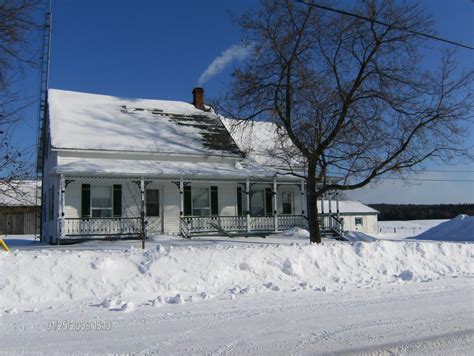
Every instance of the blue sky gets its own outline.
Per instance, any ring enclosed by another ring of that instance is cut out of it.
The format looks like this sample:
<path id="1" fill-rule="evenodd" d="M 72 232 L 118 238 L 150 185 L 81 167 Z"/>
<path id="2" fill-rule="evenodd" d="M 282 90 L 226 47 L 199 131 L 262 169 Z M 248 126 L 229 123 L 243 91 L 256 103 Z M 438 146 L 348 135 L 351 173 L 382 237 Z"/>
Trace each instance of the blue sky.
<path id="1" fill-rule="evenodd" d="M 204 0 L 200 1 L 110 0 L 53 0 L 53 24 L 50 75 L 50 87 L 123 96 L 191 101 L 191 89 L 196 86 L 199 77 L 216 56 L 228 48 L 240 42 L 240 30 L 231 20 L 229 12 L 238 13 L 257 4 L 256 0 Z M 421 0 L 422 4 L 432 13 L 437 22 L 436 28 L 440 36 L 474 45 L 474 2 L 470 0 Z M 416 189 L 418 193 L 415 199 L 412 191 L 402 186 L 394 188 L 392 182 L 380 193 L 380 184 L 373 198 L 367 199 L 371 192 L 363 191 L 354 195 L 364 201 L 425 202 L 474 201 L 473 182 L 467 182 L 462 184 L 443 182 L 440 189 L 451 194 L 435 195 L 431 191 L 440 191 L 439 184 L 424 183 Z M 37 104 L 25 111 L 26 121 L 16 129 L 17 141 L 26 146 L 36 141 Z M 205 84 L 207 97 L 217 96 L 229 81 L 230 67 Z M 436 167 L 443 170 L 470 170 L 471 173 L 430 172 L 427 176 L 443 179 L 473 179 L 474 164 L 466 167 Z M 33 97 L 38 96 L 38 72 L 28 71 L 20 84 L 24 92 Z M 458 53 L 459 59 L 465 65 L 474 65 L 474 51 L 460 49 Z M 350 1 L 341 0 L 342 6 Z"/>

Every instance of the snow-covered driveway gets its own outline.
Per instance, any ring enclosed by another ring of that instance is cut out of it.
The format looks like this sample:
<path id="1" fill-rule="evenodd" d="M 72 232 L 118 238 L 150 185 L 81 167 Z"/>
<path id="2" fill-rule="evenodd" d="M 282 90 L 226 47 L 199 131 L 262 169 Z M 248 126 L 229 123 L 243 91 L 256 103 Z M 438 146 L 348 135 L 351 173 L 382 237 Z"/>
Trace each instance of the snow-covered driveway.
<path id="1" fill-rule="evenodd" d="M 233 300 L 207 300 L 181 305 L 164 304 L 158 308 L 139 309 L 132 313 L 116 313 L 82 304 L 72 308 L 62 308 L 34 313 L 4 314 L 0 320 L 2 340 L 1 351 L 7 354 L 26 352 L 52 353 L 97 352 L 180 354 L 251 354 L 349 353 L 362 354 L 396 353 L 442 355 L 459 355 L 472 353 L 474 333 L 473 303 L 474 297 L 473 281 L 470 277 L 446 278 L 435 281 L 366 289 L 329 292 L 306 291 L 297 293 L 276 292 L 243 296 Z M 86 321 L 100 320 L 110 322 L 110 330 L 96 331 L 48 331 L 48 322 L 61 320 Z"/>

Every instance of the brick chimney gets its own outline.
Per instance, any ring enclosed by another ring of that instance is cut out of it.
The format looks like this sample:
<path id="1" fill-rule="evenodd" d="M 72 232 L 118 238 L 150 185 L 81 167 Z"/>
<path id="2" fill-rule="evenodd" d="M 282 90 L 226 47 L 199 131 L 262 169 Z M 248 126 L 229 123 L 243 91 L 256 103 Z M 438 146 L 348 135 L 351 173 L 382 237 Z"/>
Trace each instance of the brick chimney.
<path id="1" fill-rule="evenodd" d="M 204 89 L 201 87 L 197 87 L 192 90 L 193 97 L 193 104 L 196 108 L 201 110 L 205 110 L 204 103 Z"/>

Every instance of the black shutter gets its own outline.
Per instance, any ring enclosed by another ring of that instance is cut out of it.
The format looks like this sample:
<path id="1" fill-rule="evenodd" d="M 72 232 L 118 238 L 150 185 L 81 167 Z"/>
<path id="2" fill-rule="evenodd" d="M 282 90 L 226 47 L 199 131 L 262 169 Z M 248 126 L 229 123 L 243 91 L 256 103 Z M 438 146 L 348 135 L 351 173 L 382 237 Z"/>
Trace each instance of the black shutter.
<path id="1" fill-rule="evenodd" d="M 211 186 L 211 215 L 217 216 L 218 214 L 218 187 L 216 186 Z"/>
<path id="2" fill-rule="evenodd" d="M 242 216 L 242 187 L 237 187 L 237 214 L 238 216 Z"/>
<path id="3" fill-rule="evenodd" d="M 47 196 L 46 192 L 43 192 L 42 197 L 41 203 L 42 207 L 42 221 L 45 222 L 47 221 L 47 208 L 46 210 L 47 204 Z"/>
<path id="4" fill-rule="evenodd" d="M 184 215 L 187 216 L 191 216 L 192 214 L 192 203 L 191 186 L 185 186 L 184 189 Z"/>
<path id="5" fill-rule="evenodd" d="M 90 216 L 90 200 L 91 198 L 90 193 L 91 189 L 90 184 L 82 184 L 81 201 L 81 217 L 84 218 L 89 218 Z"/>
<path id="6" fill-rule="evenodd" d="M 122 215 L 122 185 L 120 184 L 116 184 L 118 185 L 113 185 L 113 216 L 116 217 L 121 217 Z"/>
<path id="7" fill-rule="evenodd" d="M 265 189 L 266 209 L 266 214 L 267 216 L 271 216 L 273 215 L 272 206 L 272 198 L 273 196 L 271 188 L 267 188 Z"/>
<path id="8" fill-rule="evenodd" d="M 51 195 L 50 216 L 50 220 L 53 221 L 54 219 L 54 211 L 55 213 L 54 207 L 55 197 L 55 193 L 54 184 L 51 188 Z"/>

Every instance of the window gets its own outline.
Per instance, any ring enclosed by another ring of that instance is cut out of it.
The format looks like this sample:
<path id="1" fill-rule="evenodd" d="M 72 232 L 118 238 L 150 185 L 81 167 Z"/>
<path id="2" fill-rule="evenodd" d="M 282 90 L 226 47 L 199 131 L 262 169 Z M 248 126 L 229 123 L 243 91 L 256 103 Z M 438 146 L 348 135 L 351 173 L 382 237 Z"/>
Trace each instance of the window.
<path id="1" fill-rule="evenodd" d="M 358 225 L 363 225 L 363 218 L 361 217 L 355 217 L 355 224 Z"/>
<path id="2" fill-rule="evenodd" d="M 159 194 L 159 190 L 155 189 L 147 189 L 146 192 L 146 212 L 147 216 L 157 217 L 160 216 L 160 211 Z"/>
<path id="3" fill-rule="evenodd" d="M 250 214 L 253 216 L 264 216 L 265 214 L 265 191 L 263 190 L 255 190 L 257 191 L 252 191 L 250 197 Z"/>
<path id="4" fill-rule="evenodd" d="M 122 215 L 122 187 L 119 183 L 112 186 L 114 187 L 106 186 L 92 186 L 89 184 L 81 184 L 81 218 L 107 218 L 111 217 L 120 218 Z"/>
<path id="5" fill-rule="evenodd" d="M 219 212 L 218 201 L 219 203 L 218 194 L 218 186 L 204 187 L 192 187 L 188 185 L 184 187 L 184 199 L 183 212 L 185 216 L 217 216 Z"/>
<path id="6" fill-rule="evenodd" d="M 211 212 L 210 207 L 210 201 L 209 188 L 192 188 L 192 215 L 197 216 L 209 216 Z"/>
<path id="7" fill-rule="evenodd" d="M 292 214 L 293 212 L 293 195 L 291 191 L 283 191 L 281 194 L 281 203 L 282 201 L 281 210 L 281 214 Z"/>
<path id="8" fill-rule="evenodd" d="M 97 186 L 91 186 L 91 207 L 92 217 L 95 218 L 112 217 L 112 194 L 111 187 Z"/>

